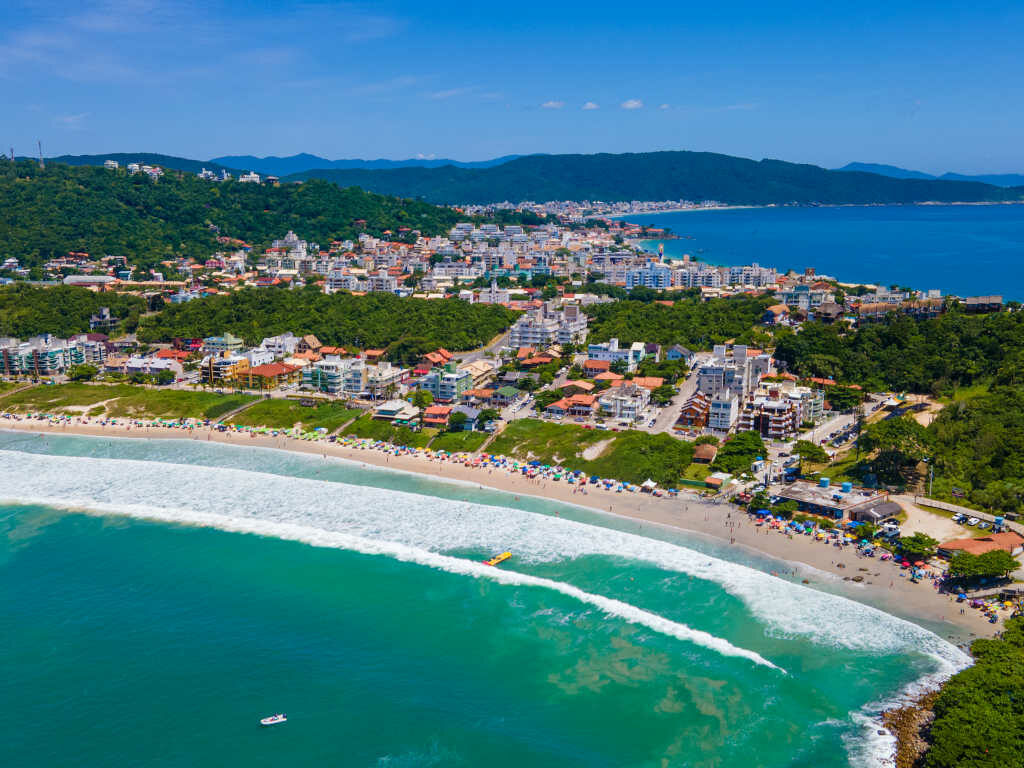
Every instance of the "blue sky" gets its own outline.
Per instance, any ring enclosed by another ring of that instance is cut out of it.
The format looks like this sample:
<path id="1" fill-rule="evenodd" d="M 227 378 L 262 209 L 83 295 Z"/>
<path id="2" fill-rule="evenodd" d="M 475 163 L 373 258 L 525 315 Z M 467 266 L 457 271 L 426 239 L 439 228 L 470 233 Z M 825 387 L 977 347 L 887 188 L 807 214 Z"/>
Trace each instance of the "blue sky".
<path id="1" fill-rule="evenodd" d="M 852 160 L 891 163 L 929 171 L 1024 172 L 1024 2 L 828 2 L 629 3 L 311 2 L 88 0 L 61 2 L 2 1 L 0 7 L 0 145 L 28 155 L 41 138 L 46 154 L 152 151 L 203 159 L 224 154 L 289 154 L 306 151 L 332 158 L 436 156 L 472 160 L 512 153 L 614 152 L 685 148 L 837 166 Z"/>

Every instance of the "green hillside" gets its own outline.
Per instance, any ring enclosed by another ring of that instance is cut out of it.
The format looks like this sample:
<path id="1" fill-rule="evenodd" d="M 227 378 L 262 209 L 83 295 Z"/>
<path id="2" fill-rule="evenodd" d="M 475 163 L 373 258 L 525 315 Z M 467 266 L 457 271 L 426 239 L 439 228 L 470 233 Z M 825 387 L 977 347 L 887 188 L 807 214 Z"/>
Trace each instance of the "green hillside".
<path id="1" fill-rule="evenodd" d="M 534 155 L 521 157 L 495 167 L 470 169 L 453 167 L 380 170 L 335 169 L 310 171 L 285 177 L 290 180 L 322 178 L 343 186 L 356 185 L 374 192 L 420 198 L 437 203 L 482 203 L 530 200 L 583 199 L 611 201 L 631 200 L 712 199 L 731 204 L 839 203 L 907 203 L 929 201 L 1003 201 L 1024 199 L 1024 188 L 999 188 L 979 183 L 891 178 L 871 173 L 832 171 L 815 166 L 772 160 L 757 161 L 713 153 L 676 151 L 644 153 L 577 155 Z"/>
<path id="2" fill-rule="evenodd" d="M 136 163 L 152 165 L 170 169 L 193 173 L 199 173 L 203 168 L 219 173 L 223 170 L 236 176 L 243 172 L 236 167 L 229 166 L 213 161 L 203 161 L 155 153 L 140 152 L 136 153 L 117 153 L 86 155 L 63 155 L 50 158 L 46 158 L 46 162 L 74 166 L 102 166 L 106 160 L 114 160 L 125 166 L 130 163 Z"/>
<path id="3" fill-rule="evenodd" d="M 48 164 L 44 171 L 31 161 L 0 162 L 0 257 L 14 256 L 29 268 L 71 251 L 127 256 L 132 263 L 146 268 L 173 256 L 205 257 L 217 250 L 218 233 L 262 246 L 292 230 L 300 237 L 326 246 L 330 239 L 355 237 L 361 230 L 375 235 L 404 226 L 430 235 L 444 232 L 460 219 L 456 212 L 419 202 L 372 194 L 356 189 L 343 189 L 324 181 L 279 186 L 203 181 L 190 174 L 170 172 L 155 182 L 143 174 L 130 175 L 97 167 Z M 355 220 L 364 220 L 367 224 L 356 227 Z"/>

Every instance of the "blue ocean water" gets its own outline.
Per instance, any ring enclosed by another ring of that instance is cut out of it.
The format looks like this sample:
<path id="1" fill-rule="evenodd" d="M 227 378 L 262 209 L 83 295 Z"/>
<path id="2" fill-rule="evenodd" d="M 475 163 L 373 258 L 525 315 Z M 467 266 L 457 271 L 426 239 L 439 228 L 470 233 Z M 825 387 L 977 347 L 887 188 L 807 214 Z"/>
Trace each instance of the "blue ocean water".
<path id="1" fill-rule="evenodd" d="M 869 720 L 887 701 L 930 675 L 949 673 L 967 659 L 930 631 L 865 606 L 768 575 L 757 562 L 684 537 L 657 540 L 599 523 L 577 508 L 311 456 L 190 441 L 125 440 L 0 432 L 0 669 L 0 736 L 6 766 L 154 765 L 535 766 L 874 766 L 890 745 Z M 508 547 L 516 553 L 505 569 L 489 568 L 479 560 Z M 286 711 L 290 722 L 273 730 L 259 729 L 259 716 Z"/>
<path id="2" fill-rule="evenodd" d="M 696 211 L 629 216 L 629 220 L 652 226 L 670 227 L 674 234 L 693 238 L 663 240 L 666 256 L 690 255 L 715 265 L 739 265 L 754 262 L 781 270 L 812 268 L 843 281 L 909 286 L 915 289 L 940 289 L 944 294 L 969 295 L 1002 294 L 1006 300 L 1024 300 L 1024 205 L 920 205 L 916 206 L 786 207 Z M 653 251 L 659 241 L 647 241 Z"/>

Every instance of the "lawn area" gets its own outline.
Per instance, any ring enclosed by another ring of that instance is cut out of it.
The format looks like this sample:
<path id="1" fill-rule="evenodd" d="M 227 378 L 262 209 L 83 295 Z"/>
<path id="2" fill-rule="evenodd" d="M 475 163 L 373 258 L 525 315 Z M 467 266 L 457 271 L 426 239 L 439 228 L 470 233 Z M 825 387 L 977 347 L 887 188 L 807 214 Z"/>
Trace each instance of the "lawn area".
<path id="1" fill-rule="evenodd" d="M 107 415 L 121 417 L 179 419 L 188 417 L 206 419 L 215 419 L 255 399 L 253 395 L 223 394 L 177 390 L 164 390 L 130 387 L 133 392 L 107 404 Z"/>
<path id="2" fill-rule="evenodd" d="M 710 464 L 692 463 L 683 471 L 683 478 L 694 481 L 704 481 L 711 472 Z"/>
<path id="3" fill-rule="evenodd" d="M 804 473 L 809 475 L 811 471 L 817 470 L 821 477 L 828 477 L 833 483 L 852 482 L 859 485 L 861 480 L 851 474 L 852 470 L 858 465 L 859 461 L 856 456 L 856 452 L 851 450 L 847 454 L 830 464 L 826 465 L 815 464 L 804 462 L 803 467 Z"/>
<path id="4" fill-rule="evenodd" d="M 19 383 L 15 382 L 0 381 L 0 394 L 6 391 L 14 388 L 21 385 Z"/>
<path id="5" fill-rule="evenodd" d="M 969 386 L 961 386 L 955 388 L 952 395 L 937 398 L 938 402 L 947 405 L 965 401 L 988 393 L 991 385 L 987 382 L 973 384 Z"/>
<path id="6" fill-rule="evenodd" d="M 458 432 L 446 432 L 438 435 L 429 446 L 433 450 L 443 450 L 451 452 L 473 452 L 478 450 L 488 437 L 488 433 L 473 431 L 462 431 Z"/>
<path id="7" fill-rule="evenodd" d="M 129 385 L 93 385 L 78 383 L 70 383 L 62 385 L 40 385 L 5 396 L 0 396 L 0 410 L 15 412 L 74 413 L 82 412 L 89 407 L 110 399 L 134 394 L 137 388 Z"/>
<path id="8" fill-rule="evenodd" d="M 346 422 L 364 412 L 360 409 L 346 408 L 341 402 L 325 402 L 312 407 L 303 406 L 298 401 L 289 399 L 265 399 L 245 409 L 231 419 L 232 423 L 247 426 L 263 426 L 275 429 L 288 429 L 300 422 L 304 430 L 312 430 L 324 427 L 328 432 L 332 432 Z"/>
<path id="9" fill-rule="evenodd" d="M 386 441 L 399 445 L 414 447 L 424 447 L 437 433 L 436 429 L 423 429 L 417 433 L 406 427 L 396 427 L 386 420 L 374 420 L 370 414 L 365 414 L 351 424 L 343 431 L 343 435 L 353 435 L 360 438 Z"/>
<path id="10" fill-rule="evenodd" d="M 43 385 L 0 397 L 0 410 L 20 412 L 69 413 L 87 413 L 92 416 L 179 418 L 189 417 L 213 419 L 253 399 L 247 395 L 219 395 L 215 393 L 152 389 L 124 384 L 110 385 L 94 385 L 78 383 L 51 386 Z"/>
<path id="11" fill-rule="evenodd" d="M 578 426 L 554 424 L 533 419 L 522 419 L 511 423 L 490 447 L 490 452 L 555 465 L 561 465 L 593 475 L 618 479 L 638 484 L 650 478 L 667 488 L 674 487 L 684 467 L 690 464 L 693 453 L 693 444 L 664 434 L 653 435 L 638 431 L 615 432 L 584 429 Z M 598 455 L 585 458 L 584 453 L 588 447 L 595 447 L 600 443 L 605 443 Z"/>

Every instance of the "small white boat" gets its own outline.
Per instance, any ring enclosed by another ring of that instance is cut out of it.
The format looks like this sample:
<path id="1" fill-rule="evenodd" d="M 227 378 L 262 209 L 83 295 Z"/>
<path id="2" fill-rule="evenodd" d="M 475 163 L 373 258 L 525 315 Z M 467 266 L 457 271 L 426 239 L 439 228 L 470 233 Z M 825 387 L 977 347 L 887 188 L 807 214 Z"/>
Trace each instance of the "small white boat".
<path id="1" fill-rule="evenodd" d="M 270 726 L 286 722 L 287 718 L 285 714 L 281 713 L 260 719 L 260 726 Z"/>

